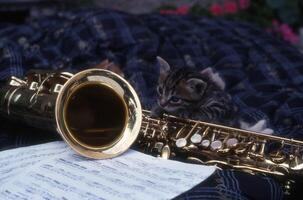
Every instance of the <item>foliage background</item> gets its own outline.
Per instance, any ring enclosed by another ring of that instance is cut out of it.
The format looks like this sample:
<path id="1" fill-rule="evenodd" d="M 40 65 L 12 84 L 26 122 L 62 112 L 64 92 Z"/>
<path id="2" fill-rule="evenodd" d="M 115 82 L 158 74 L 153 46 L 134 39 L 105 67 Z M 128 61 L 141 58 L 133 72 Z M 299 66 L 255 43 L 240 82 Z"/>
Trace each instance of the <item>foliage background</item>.
<path id="1" fill-rule="evenodd" d="M 303 24 L 303 0 L 229 0 L 222 0 L 220 1 L 216 1 L 207 5 L 201 5 L 198 0 L 192 4 L 185 4 L 181 6 L 175 6 L 172 4 L 167 4 L 162 6 L 157 10 L 162 14 L 172 14 L 183 15 L 188 14 L 212 17 L 223 17 L 232 20 L 245 21 L 256 24 L 256 25 L 261 27 L 265 30 L 287 41 L 300 48 L 303 48 L 303 29 L 301 28 Z"/>

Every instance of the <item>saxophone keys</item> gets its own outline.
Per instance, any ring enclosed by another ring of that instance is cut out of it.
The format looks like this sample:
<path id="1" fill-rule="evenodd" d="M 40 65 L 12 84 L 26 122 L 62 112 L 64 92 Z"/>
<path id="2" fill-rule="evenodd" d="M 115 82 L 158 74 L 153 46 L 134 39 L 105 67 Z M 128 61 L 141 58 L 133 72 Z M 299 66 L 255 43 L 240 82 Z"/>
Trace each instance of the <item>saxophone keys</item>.
<path id="1" fill-rule="evenodd" d="M 166 145 L 162 148 L 161 157 L 161 158 L 168 159 L 170 158 L 171 152 L 170 147 L 167 145 Z"/>
<path id="2" fill-rule="evenodd" d="M 176 145 L 178 148 L 182 148 L 186 146 L 187 144 L 187 140 L 184 138 L 180 138 L 176 140 Z"/>
<path id="3" fill-rule="evenodd" d="M 12 76 L 10 81 L 9 84 L 9 85 L 14 86 L 20 86 L 28 84 L 27 83 L 27 82 L 14 76 Z"/>
<path id="4" fill-rule="evenodd" d="M 193 144 L 197 144 L 201 142 L 202 140 L 202 136 L 201 135 L 196 133 L 196 134 L 193 135 L 190 139 Z"/>
<path id="5" fill-rule="evenodd" d="M 229 148 L 225 148 L 223 149 L 219 149 L 217 152 L 222 155 L 224 155 L 230 152 L 230 149 Z"/>
<path id="6" fill-rule="evenodd" d="M 249 151 L 249 147 L 254 143 L 251 141 L 247 142 L 240 142 L 234 150 L 234 151 L 237 155 L 241 155 L 247 153 Z"/>
<path id="7" fill-rule="evenodd" d="M 249 157 L 252 159 L 256 160 L 261 161 L 265 160 L 264 156 L 261 154 L 256 153 L 252 152 L 248 152 Z"/>
<path id="8" fill-rule="evenodd" d="M 30 86 L 29 87 L 30 90 L 38 90 L 39 86 L 39 83 L 37 82 L 33 82 L 35 81 L 31 82 Z"/>
<path id="9" fill-rule="evenodd" d="M 228 148 L 233 148 L 237 147 L 239 143 L 238 139 L 234 138 L 229 138 L 228 140 L 227 138 L 226 145 Z"/>
<path id="10" fill-rule="evenodd" d="M 281 163 L 285 162 L 286 158 L 286 157 L 285 153 L 284 153 L 280 151 L 275 151 L 273 152 L 272 152 L 269 154 L 270 160 L 277 164 L 281 164 Z"/>
<path id="11" fill-rule="evenodd" d="M 289 166 L 292 168 L 297 168 L 295 167 L 299 166 L 299 159 L 296 155 L 290 154 L 289 157 Z"/>
<path id="12" fill-rule="evenodd" d="M 243 154 L 247 152 L 247 148 L 245 146 L 241 146 L 237 148 L 233 151 L 238 155 L 239 155 Z"/>
<path id="13" fill-rule="evenodd" d="M 202 141 L 200 144 L 201 147 L 204 148 L 208 148 L 210 145 L 210 140 L 205 139 L 203 140 Z"/>
<path id="14" fill-rule="evenodd" d="M 60 84 L 56 84 L 53 90 L 53 92 L 58 93 L 60 92 L 63 87 L 64 86 Z"/>
<path id="15" fill-rule="evenodd" d="M 216 151 L 222 148 L 223 147 L 223 143 L 219 140 L 214 140 L 216 141 L 213 141 L 210 145 L 211 150 Z"/>
<path id="16" fill-rule="evenodd" d="M 156 144 L 155 142 L 154 149 L 156 149 L 156 150 L 159 154 L 163 149 L 164 144 L 161 142 L 157 142 Z"/>

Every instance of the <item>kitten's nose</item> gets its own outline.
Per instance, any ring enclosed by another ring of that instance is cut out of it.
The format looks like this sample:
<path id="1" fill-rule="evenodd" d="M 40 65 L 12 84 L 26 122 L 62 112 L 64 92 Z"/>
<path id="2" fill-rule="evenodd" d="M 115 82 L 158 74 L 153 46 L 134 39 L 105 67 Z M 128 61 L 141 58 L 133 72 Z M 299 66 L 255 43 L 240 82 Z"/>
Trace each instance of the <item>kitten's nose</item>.
<path id="1" fill-rule="evenodd" d="M 168 101 L 164 100 L 166 99 L 161 99 L 159 103 L 161 107 L 165 107 L 166 106 Z"/>

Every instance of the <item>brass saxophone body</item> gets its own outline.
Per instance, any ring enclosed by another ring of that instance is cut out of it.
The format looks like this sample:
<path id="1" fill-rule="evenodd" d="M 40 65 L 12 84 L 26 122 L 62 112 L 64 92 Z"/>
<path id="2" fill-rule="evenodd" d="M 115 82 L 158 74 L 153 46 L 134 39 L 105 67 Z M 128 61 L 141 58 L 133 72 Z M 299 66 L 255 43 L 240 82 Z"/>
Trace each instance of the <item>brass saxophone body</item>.
<path id="1" fill-rule="evenodd" d="M 79 72 L 75 75 L 63 72 L 31 72 L 23 79 L 12 77 L 7 84 L 0 88 L 0 113 L 4 116 L 22 121 L 39 128 L 57 130 L 70 147 L 83 156 L 98 159 L 102 159 L 114 157 L 124 152 L 131 146 L 146 153 L 169 159 L 170 158 L 210 165 L 216 165 L 222 168 L 226 167 L 254 173 L 262 173 L 286 177 L 303 177 L 303 142 L 296 140 L 258 133 L 220 125 L 165 115 L 161 119 L 150 117 L 150 111 L 142 110 L 139 99 L 134 89 L 121 77 L 107 70 L 91 69 Z"/>
<path id="2" fill-rule="evenodd" d="M 150 111 L 143 111 L 143 120 L 140 133 L 136 142 L 137 145 L 146 152 L 166 158 L 173 158 L 206 165 L 215 165 L 221 168 L 229 168 L 254 173 L 262 173 L 277 176 L 284 176 L 291 178 L 303 177 L 303 142 L 297 140 L 279 137 L 215 124 L 188 119 L 179 118 L 174 116 L 164 115 L 161 119 L 157 119 L 149 117 Z"/>
<path id="3" fill-rule="evenodd" d="M 74 150 L 83 156 L 96 159 L 102 159 L 114 157 L 122 153 L 128 149 L 136 139 L 139 131 L 142 119 L 140 102 L 133 88 L 121 77 L 107 70 L 94 69 L 88 69 L 75 74 L 65 72 L 37 71 L 32 71 L 23 79 L 12 77 L 7 84 L 0 88 L 0 114 L 10 119 L 21 121 L 38 128 L 53 130 L 57 131 L 68 145 Z"/>

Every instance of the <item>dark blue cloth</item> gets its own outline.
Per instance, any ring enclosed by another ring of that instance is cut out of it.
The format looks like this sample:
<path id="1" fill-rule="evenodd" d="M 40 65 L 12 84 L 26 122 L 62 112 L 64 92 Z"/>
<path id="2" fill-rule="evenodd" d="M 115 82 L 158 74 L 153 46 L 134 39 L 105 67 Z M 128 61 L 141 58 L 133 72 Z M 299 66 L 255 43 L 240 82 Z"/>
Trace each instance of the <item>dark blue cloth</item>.
<path id="1" fill-rule="evenodd" d="M 299 139 L 303 138 L 302 126 L 303 116 L 303 57 L 297 49 L 251 25 L 244 23 L 188 16 L 163 16 L 155 14 L 143 15 L 132 15 L 115 11 L 99 10 L 91 11 L 65 12 L 51 17 L 40 19 L 32 19 L 23 25 L 0 25 L 0 81 L 13 75 L 22 77 L 28 69 L 55 69 L 73 71 L 79 71 L 94 65 L 106 58 L 118 64 L 122 69 L 127 79 L 136 89 L 145 108 L 150 109 L 155 102 L 156 96 L 156 87 L 159 71 L 159 67 L 156 62 L 156 56 L 160 56 L 167 60 L 172 66 L 187 67 L 201 69 L 211 66 L 222 75 L 226 82 L 228 92 L 232 94 L 235 103 L 239 108 L 243 116 L 250 122 L 255 122 L 261 119 L 267 119 L 277 135 Z M 179 198 L 190 199 L 282 199 L 282 190 L 278 183 L 271 178 L 260 176 L 251 176 L 247 174 L 228 170 L 219 171 L 207 182 L 203 183 Z M 22 127 L 17 132 L 15 127 L 6 121 L 0 125 L 0 148 L 14 147 L 36 143 L 50 139 L 55 139 L 50 133 L 42 135 L 37 133 L 28 127 Z"/>

